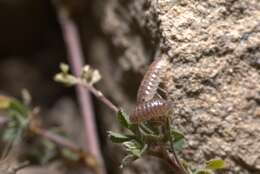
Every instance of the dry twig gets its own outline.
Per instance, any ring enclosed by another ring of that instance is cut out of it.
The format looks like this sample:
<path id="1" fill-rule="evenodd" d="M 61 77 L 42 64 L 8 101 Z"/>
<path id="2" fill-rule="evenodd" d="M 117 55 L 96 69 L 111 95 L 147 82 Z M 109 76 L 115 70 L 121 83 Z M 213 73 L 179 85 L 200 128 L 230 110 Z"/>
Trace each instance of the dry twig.
<path id="1" fill-rule="evenodd" d="M 80 106 L 81 112 L 84 118 L 85 132 L 87 143 L 89 151 L 91 151 L 94 156 L 96 156 L 99 161 L 100 165 L 99 171 L 98 173 L 102 174 L 106 174 L 106 172 L 102 156 L 98 139 L 97 131 L 91 99 L 89 92 L 79 85 L 77 85 L 77 94 Z M 57 5 L 57 12 L 59 21 L 62 29 L 65 42 L 67 46 L 69 56 L 68 56 L 70 63 L 72 67 L 72 70 L 75 76 L 79 77 L 84 64 L 83 59 L 83 55 L 80 43 L 79 34 L 76 27 L 75 23 L 70 19 L 66 13 L 65 9 Z"/>

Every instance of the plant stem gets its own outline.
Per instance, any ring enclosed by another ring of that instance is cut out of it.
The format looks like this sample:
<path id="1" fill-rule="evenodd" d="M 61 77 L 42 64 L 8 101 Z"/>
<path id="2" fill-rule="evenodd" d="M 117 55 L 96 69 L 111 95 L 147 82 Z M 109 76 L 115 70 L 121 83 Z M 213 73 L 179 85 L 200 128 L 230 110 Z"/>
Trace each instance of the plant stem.
<path id="1" fill-rule="evenodd" d="M 82 81 L 78 81 L 80 82 L 78 83 L 87 89 L 95 96 L 101 101 L 109 107 L 110 109 L 116 113 L 119 111 L 119 108 L 113 104 L 110 100 L 105 97 L 103 93 L 92 86 Z"/>
<path id="2" fill-rule="evenodd" d="M 174 169 L 178 171 L 179 174 L 188 174 L 187 172 L 180 161 L 175 151 L 175 149 L 173 141 L 171 135 L 171 124 L 170 117 L 168 117 L 167 119 L 166 130 L 168 135 L 168 139 L 170 142 L 171 150 L 172 151 L 167 153 L 167 157 L 166 157 L 168 162 L 170 162 L 170 164 L 174 166 Z"/>
<path id="3" fill-rule="evenodd" d="M 98 173 L 102 174 L 106 174 L 105 166 L 100 149 L 100 145 L 98 139 L 97 131 L 92 104 L 90 94 L 88 90 L 86 90 L 81 86 L 77 84 L 77 94 L 82 115 L 83 115 L 84 120 L 86 140 L 86 144 L 89 150 L 93 155 L 97 157 L 100 163 L 100 170 Z M 79 77 L 84 64 L 82 51 L 80 43 L 79 33 L 75 24 L 67 15 L 65 10 L 61 6 L 57 6 L 58 17 L 63 33 L 64 38 L 68 51 L 69 56 L 68 56 L 70 63 L 72 67 L 72 70 L 75 76 Z"/>
<path id="4" fill-rule="evenodd" d="M 171 167 L 173 171 L 177 174 L 188 174 L 185 169 L 184 169 L 182 165 L 179 165 L 176 159 L 175 152 L 165 152 L 164 158 L 168 163 Z"/>
<path id="5" fill-rule="evenodd" d="M 166 162 L 175 174 L 188 174 L 178 163 L 176 160 L 175 155 L 174 157 L 173 153 L 169 152 L 165 146 L 166 145 L 158 145 L 160 144 L 156 145 L 151 148 L 150 149 L 148 154 L 159 158 Z"/>
<path id="6" fill-rule="evenodd" d="M 88 152 L 85 151 L 76 144 L 73 142 L 59 135 L 45 129 L 41 128 L 37 126 L 31 122 L 29 127 L 29 131 L 37 135 L 47 139 L 52 142 L 61 147 L 66 148 L 67 148 L 75 153 L 81 157 L 81 159 L 83 159 L 85 164 L 90 168 L 95 171 L 96 171 L 98 167 L 96 159 L 93 155 Z"/>

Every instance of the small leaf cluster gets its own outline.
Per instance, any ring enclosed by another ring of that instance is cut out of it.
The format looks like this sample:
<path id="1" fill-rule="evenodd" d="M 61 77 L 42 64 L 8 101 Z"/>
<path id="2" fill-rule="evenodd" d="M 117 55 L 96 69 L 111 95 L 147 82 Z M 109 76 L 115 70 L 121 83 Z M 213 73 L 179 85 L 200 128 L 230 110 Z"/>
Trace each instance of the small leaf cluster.
<path id="1" fill-rule="evenodd" d="M 59 148 L 56 144 L 49 140 L 44 138 L 39 137 L 35 134 L 31 128 L 31 125 L 35 125 L 34 121 L 39 122 L 32 118 L 32 112 L 28 105 L 14 98 L 6 96 L 0 95 L 0 111 L 4 111 L 4 116 L 7 117 L 7 122 L 3 129 L 0 136 L 3 141 L 7 143 L 13 143 L 17 139 L 22 140 L 23 138 L 32 139 L 34 143 L 28 151 L 28 152 L 25 156 L 36 161 L 40 163 L 45 163 L 59 156 L 65 157 L 65 158 L 73 161 L 77 161 L 80 157 L 69 149 L 65 148 Z M 49 128 L 50 131 L 61 136 L 67 136 L 64 131 L 58 128 Z"/>
<path id="2" fill-rule="evenodd" d="M 176 130 L 172 129 L 170 136 L 167 135 L 161 132 L 159 128 L 151 124 L 147 123 L 134 124 L 129 121 L 129 116 L 121 109 L 117 115 L 117 119 L 121 126 L 127 129 L 127 133 L 123 134 L 110 131 L 108 133 L 109 137 L 112 142 L 121 144 L 124 148 L 128 154 L 122 159 L 121 167 L 127 165 L 131 162 L 136 160 L 140 158 L 146 154 L 150 154 L 153 150 L 154 146 L 152 145 L 161 144 L 166 145 L 166 149 L 170 149 L 170 142 L 171 140 L 175 147 L 181 151 L 184 140 L 184 135 Z"/>
<path id="3" fill-rule="evenodd" d="M 27 127 L 29 123 L 28 115 L 29 111 L 27 107 L 24 104 L 17 100 L 13 98 L 1 95 L 0 98 L 0 110 L 3 110 L 7 112 L 8 118 L 7 128 L 5 130 L 2 135 L 2 139 L 5 141 L 13 141 L 17 135 L 19 133 Z"/>
<path id="4" fill-rule="evenodd" d="M 110 131 L 109 130 L 108 135 L 112 142 L 119 144 L 121 144 L 127 153 L 127 154 L 122 160 L 120 167 L 123 167 L 140 158 L 146 154 L 150 155 L 154 155 L 153 151 L 154 145 L 159 145 L 166 149 L 164 151 L 172 151 L 171 145 L 173 145 L 174 150 L 178 151 L 182 150 L 184 145 L 185 139 L 184 135 L 180 132 L 170 127 L 165 126 L 167 131 L 160 130 L 165 128 L 160 128 L 160 129 L 156 126 L 154 126 L 148 122 L 144 123 L 134 124 L 129 121 L 129 117 L 127 113 L 126 113 L 121 109 L 117 114 L 117 119 L 120 125 L 126 129 L 127 129 L 127 133 L 121 134 L 123 133 L 118 133 Z M 213 174 L 217 170 L 225 168 L 225 164 L 223 160 L 219 159 L 214 160 L 210 160 L 202 167 L 198 169 L 192 170 L 190 165 L 183 161 L 183 165 L 188 174 Z"/>

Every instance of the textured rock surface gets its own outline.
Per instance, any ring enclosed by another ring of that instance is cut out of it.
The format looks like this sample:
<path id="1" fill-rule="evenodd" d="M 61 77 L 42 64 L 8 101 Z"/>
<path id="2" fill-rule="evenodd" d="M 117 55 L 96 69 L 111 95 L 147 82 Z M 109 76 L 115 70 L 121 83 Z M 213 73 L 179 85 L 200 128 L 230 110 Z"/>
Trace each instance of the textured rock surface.
<path id="1" fill-rule="evenodd" d="M 117 70 L 109 71 L 113 76 L 106 84 L 113 84 L 113 90 L 107 89 L 110 94 L 121 97 L 115 97 L 115 101 L 122 101 L 123 105 L 127 105 L 127 99 L 133 103 L 132 93 L 124 89 L 134 90 L 138 87 L 131 88 L 131 79 L 139 79 L 134 81 L 135 86 L 140 78 L 140 71 L 158 52 L 162 56 L 169 57 L 172 61 L 172 70 L 168 73 L 169 79 L 166 88 L 175 104 L 174 113 L 174 125 L 186 134 L 187 145 L 182 155 L 186 160 L 198 165 L 209 159 L 219 157 L 228 161 L 228 169 L 223 173 L 260 173 L 260 167 L 260 45 L 260 2 L 256 0 L 214 0 L 206 1 L 184 0 L 132 1 L 134 2 L 110 0 L 104 6 L 104 13 L 101 22 L 101 27 L 107 38 L 106 42 L 113 48 L 112 61 Z M 133 77 L 126 81 L 129 85 L 123 86 L 120 82 L 125 81 L 129 74 Z"/>
<path id="2" fill-rule="evenodd" d="M 171 97 L 176 103 L 174 124 L 182 130 L 187 136 L 187 146 L 183 156 L 189 161 L 193 161 L 197 163 L 210 158 L 220 157 L 227 160 L 229 164 L 229 171 L 233 173 L 239 172 L 244 173 L 260 172 L 260 139 L 259 132 L 260 122 L 259 111 L 260 107 L 259 103 L 260 85 L 260 71 L 258 62 L 260 58 L 260 3 L 256 1 L 213 1 L 203 2 L 181 1 L 170 4 L 165 1 L 160 1 L 158 8 L 162 14 L 160 14 L 162 35 L 165 43 L 169 49 L 168 54 L 173 60 L 172 71 L 172 81 L 168 85 L 168 91 L 171 92 Z"/>

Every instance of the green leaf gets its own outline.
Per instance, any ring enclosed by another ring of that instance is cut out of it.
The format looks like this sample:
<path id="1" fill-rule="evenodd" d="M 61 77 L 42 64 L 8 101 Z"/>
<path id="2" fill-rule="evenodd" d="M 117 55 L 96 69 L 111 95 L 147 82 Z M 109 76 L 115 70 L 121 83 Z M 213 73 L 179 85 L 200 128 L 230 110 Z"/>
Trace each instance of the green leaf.
<path id="1" fill-rule="evenodd" d="M 132 141 L 127 141 L 123 143 L 124 147 L 128 150 L 139 149 L 141 152 L 142 146 L 142 144 L 141 144 L 135 140 L 130 140 Z"/>
<path id="2" fill-rule="evenodd" d="M 139 124 L 139 128 L 138 126 L 140 132 L 143 134 L 149 134 L 156 135 L 156 133 L 151 129 L 153 128 L 151 128 L 147 125 L 146 125 L 143 123 Z"/>
<path id="3" fill-rule="evenodd" d="M 157 133 L 148 126 L 144 125 L 146 124 L 141 123 L 140 125 L 139 123 L 138 129 L 140 133 L 142 136 L 141 140 L 142 139 L 149 141 L 153 141 L 155 142 L 158 141 L 156 142 L 160 141 L 164 141 L 164 136 Z"/>
<path id="4" fill-rule="evenodd" d="M 9 117 L 11 118 L 13 126 L 18 127 L 16 128 L 20 127 L 23 128 L 21 127 L 25 128 L 28 124 L 29 120 L 24 116 L 20 114 L 17 110 L 14 110 L 10 109 L 9 112 Z"/>
<path id="5" fill-rule="evenodd" d="M 131 123 L 130 123 L 128 114 L 126 114 L 121 108 L 117 114 L 117 119 L 121 126 L 126 128 L 130 128 Z"/>
<path id="6" fill-rule="evenodd" d="M 185 138 L 185 136 L 180 132 L 173 129 L 171 129 L 171 135 L 174 140 L 174 142 L 176 142 Z"/>
<path id="7" fill-rule="evenodd" d="M 141 156 L 145 153 L 148 148 L 148 145 L 146 144 L 141 148 L 143 149 L 131 149 L 131 151 L 130 152 L 134 155 L 139 158 L 141 158 Z"/>
<path id="8" fill-rule="evenodd" d="M 182 150 L 185 142 L 184 139 L 180 139 L 179 141 L 175 142 L 173 142 L 175 150 L 180 151 Z"/>
<path id="9" fill-rule="evenodd" d="M 127 135 L 122 134 L 110 131 L 108 131 L 108 135 L 112 142 L 115 143 L 122 143 L 128 141 L 132 139 L 132 137 Z"/>
<path id="10" fill-rule="evenodd" d="M 207 161 L 206 164 L 206 168 L 212 170 L 216 170 L 225 168 L 225 161 L 220 159 L 212 159 L 214 160 Z"/>
<path id="11" fill-rule="evenodd" d="M 171 136 L 172 140 L 170 141 L 173 141 L 174 146 L 177 151 L 179 151 L 183 149 L 184 143 L 185 142 L 184 139 L 185 138 L 183 134 L 181 132 L 174 130 L 176 129 L 171 129 Z"/>
<path id="12" fill-rule="evenodd" d="M 145 153 L 148 148 L 148 145 L 147 144 L 143 145 L 137 141 L 135 140 L 130 140 L 132 141 L 124 142 L 123 144 L 126 149 L 126 151 L 130 152 L 133 155 L 139 158 Z"/>

